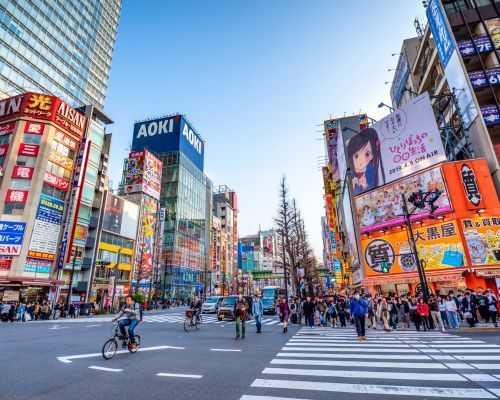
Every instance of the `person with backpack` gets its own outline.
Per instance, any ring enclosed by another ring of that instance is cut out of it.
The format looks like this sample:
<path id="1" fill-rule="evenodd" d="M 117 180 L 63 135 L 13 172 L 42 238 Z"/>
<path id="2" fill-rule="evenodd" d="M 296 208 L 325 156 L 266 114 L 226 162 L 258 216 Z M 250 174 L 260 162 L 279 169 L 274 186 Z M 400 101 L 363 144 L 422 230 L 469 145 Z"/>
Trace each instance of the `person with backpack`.
<path id="1" fill-rule="evenodd" d="M 337 326 L 337 312 L 334 301 L 332 299 L 329 304 L 328 312 L 331 326 L 333 328 Z"/>
<path id="2" fill-rule="evenodd" d="M 349 306 L 349 311 L 351 316 L 354 320 L 359 341 L 360 340 L 366 340 L 365 331 L 365 318 L 368 314 L 368 306 L 364 298 L 360 297 L 359 292 L 355 291 L 353 296 L 350 301 Z"/>
<path id="3" fill-rule="evenodd" d="M 257 330 L 256 333 L 261 333 L 261 325 L 263 313 L 263 304 L 258 294 L 254 294 L 254 299 L 252 303 L 252 309 L 254 318 L 256 322 L 256 326 Z"/>
<path id="4" fill-rule="evenodd" d="M 119 328 L 122 336 L 126 336 L 125 326 L 128 326 L 128 332 L 130 339 L 130 349 L 134 350 L 137 345 L 135 341 L 134 330 L 135 328 L 142 319 L 142 314 L 140 305 L 132 299 L 132 296 L 127 296 L 126 299 L 125 305 L 121 308 L 119 313 L 113 318 L 112 322 L 116 321 L 123 316 L 126 317 L 119 322 Z"/>
<path id="5" fill-rule="evenodd" d="M 235 322 L 236 328 L 236 335 L 235 340 L 240 339 L 240 325 L 241 327 L 241 339 L 243 340 L 245 338 L 245 334 L 246 326 L 245 328 L 246 317 L 246 313 L 249 307 L 248 303 L 244 297 L 242 292 L 238 292 L 238 297 L 235 303 L 233 313 L 235 317 L 236 323 Z"/>

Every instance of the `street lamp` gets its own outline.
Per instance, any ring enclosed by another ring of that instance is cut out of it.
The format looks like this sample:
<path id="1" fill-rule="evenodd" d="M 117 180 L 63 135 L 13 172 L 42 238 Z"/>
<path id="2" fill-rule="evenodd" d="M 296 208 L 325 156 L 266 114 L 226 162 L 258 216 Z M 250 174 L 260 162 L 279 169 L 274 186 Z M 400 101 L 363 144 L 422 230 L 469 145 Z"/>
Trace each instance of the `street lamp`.
<path id="1" fill-rule="evenodd" d="M 409 235 L 410 248 L 414 258 L 419 276 L 420 286 L 421 285 L 424 302 L 428 302 L 429 294 L 425 272 L 422 263 L 419 258 L 418 252 L 415 241 L 411 224 L 411 217 L 417 209 L 423 209 L 426 205 L 430 205 L 430 211 L 431 215 L 436 209 L 435 203 L 443 192 L 437 189 L 429 192 L 418 191 L 413 193 L 408 197 L 408 201 L 416 207 L 410 212 L 408 211 L 406 198 L 404 193 L 401 194 L 403 206 L 402 209 Z"/>
<path id="2" fill-rule="evenodd" d="M 347 132 L 345 131 L 350 131 L 356 134 L 360 133 L 359 132 L 349 127 L 345 126 L 346 127 L 342 127 L 342 131 Z"/>
<path id="3" fill-rule="evenodd" d="M 392 107 L 382 102 L 378 105 L 378 108 L 386 107 L 390 109 L 391 113 L 392 112 L 396 110 Z M 387 81 L 386 84 L 388 83 Z"/>

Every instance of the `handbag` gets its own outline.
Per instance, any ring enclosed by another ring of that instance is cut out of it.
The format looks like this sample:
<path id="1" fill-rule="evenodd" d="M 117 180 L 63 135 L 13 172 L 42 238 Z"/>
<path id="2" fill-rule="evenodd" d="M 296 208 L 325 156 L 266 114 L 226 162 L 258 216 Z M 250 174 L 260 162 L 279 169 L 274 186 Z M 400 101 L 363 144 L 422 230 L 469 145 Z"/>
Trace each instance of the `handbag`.
<path id="1" fill-rule="evenodd" d="M 453 245 L 449 245 L 448 250 L 443 251 L 443 257 L 441 263 L 445 265 L 448 265 L 456 267 L 460 267 L 464 265 L 464 258 L 463 253 L 461 253 L 458 249 L 456 245 L 455 246 L 453 250 Z"/>

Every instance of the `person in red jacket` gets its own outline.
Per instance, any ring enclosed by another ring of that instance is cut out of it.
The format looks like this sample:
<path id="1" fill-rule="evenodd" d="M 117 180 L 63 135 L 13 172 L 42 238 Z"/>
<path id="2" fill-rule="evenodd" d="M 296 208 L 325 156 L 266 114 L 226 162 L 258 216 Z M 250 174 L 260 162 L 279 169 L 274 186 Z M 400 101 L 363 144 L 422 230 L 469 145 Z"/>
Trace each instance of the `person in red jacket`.
<path id="1" fill-rule="evenodd" d="M 288 320 L 290 313 L 290 309 L 285 297 L 283 297 L 281 302 L 279 305 L 279 310 L 280 320 L 283 324 L 283 334 L 287 333 L 287 326 Z"/>
<path id="2" fill-rule="evenodd" d="M 419 303 L 416 310 L 417 312 L 420 316 L 422 324 L 424 328 L 424 332 L 430 330 L 428 318 L 429 316 L 429 307 L 424 301 L 422 298 L 419 298 Z"/>

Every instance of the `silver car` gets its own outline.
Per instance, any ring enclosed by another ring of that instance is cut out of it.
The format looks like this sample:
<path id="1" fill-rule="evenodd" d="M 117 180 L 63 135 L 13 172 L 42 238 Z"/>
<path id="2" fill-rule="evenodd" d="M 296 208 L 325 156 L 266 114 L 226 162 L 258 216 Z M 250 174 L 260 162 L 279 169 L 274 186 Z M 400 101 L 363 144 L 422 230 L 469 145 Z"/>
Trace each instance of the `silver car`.
<path id="1" fill-rule="evenodd" d="M 203 303 L 202 308 L 202 312 L 205 313 L 217 313 L 218 309 L 224 298 L 223 296 L 213 296 L 208 299 Z"/>

